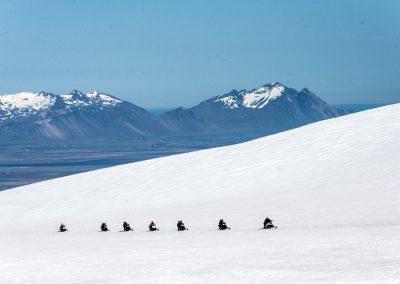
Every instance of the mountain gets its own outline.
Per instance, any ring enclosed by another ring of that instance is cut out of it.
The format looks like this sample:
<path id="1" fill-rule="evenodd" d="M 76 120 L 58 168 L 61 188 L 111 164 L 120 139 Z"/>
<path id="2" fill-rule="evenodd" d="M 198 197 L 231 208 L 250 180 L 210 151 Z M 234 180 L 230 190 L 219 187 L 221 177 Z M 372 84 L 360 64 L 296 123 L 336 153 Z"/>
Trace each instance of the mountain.
<path id="1" fill-rule="evenodd" d="M 238 91 L 234 90 L 226 94 L 211 98 L 189 109 L 179 108 L 169 112 L 160 117 L 153 115 L 133 104 L 101 92 L 82 93 L 76 90 L 66 95 L 57 95 L 45 92 L 35 93 L 26 92 L 0 96 L 0 132 L 4 140 L 20 141 L 103 139 L 117 139 L 155 137 L 170 135 L 212 134 L 251 134 L 266 135 L 283 131 L 321 120 L 337 117 L 343 113 L 329 106 L 314 94 L 305 88 L 299 92 L 276 82 L 251 91 Z"/>
<path id="2" fill-rule="evenodd" d="M 247 133 L 252 132 L 264 134 L 270 134 L 279 132 L 294 128 L 314 122 L 325 119 L 333 118 L 343 114 L 337 110 L 329 106 L 322 100 L 307 89 L 304 89 L 299 92 L 280 83 L 274 82 L 275 83 L 265 85 L 260 88 L 249 91 L 243 90 L 239 91 L 235 90 L 225 94 L 211 98 L 187 110 L 181 108 L 168 112 L 162 117 L 164 125 L 172 131 L 180 133 Z"/>
<path id="3" fill-rule="evenodd" d="M 400 275 L 399 241 L 400 233 L 400 122 L 400 104 L 398 104 L 315 123 L 289 131 L 240 144 L 144 161 L 51 180 L 0 192 L 0 213 L 1 235 L 0 279 L 5 283 L 49 283 L 306 283 L 397 283 Z M 271 217 L 279 229 L 270 231 L 259 230 L 266 215 Z M 216 230 L 219 218 L 223 218 L 233 230 L 222 232 Z M 176 221 L 182 219 L 189 228 L 187 232 L 176 232 Z M 125 219 L 134 228 L 134 232 L 119 232 Z M 147 227 L 151 220 L 155 221 L 161 231 L 149 233 Z M 59 222 L 64 222 L 70 232 L 57 234 Z M 101 222 L 107 222 L 111 231 L 106 233 L 98 232 Z"/>
<path id="4" fill-rule="evenodd" d="M 5 139 L 12 140 L 27 140 L 31 141 L 44 140 L 93 139 L 107 139 L 144 137 L 167 134 L 165 128 L 157 122 L 157 118 L 138 106 L 118 99 L 110 95 L 96 91 L 84 94 L 75 90 L 65 95 L 57 95 L 45 92 L 35 93 L 23 93 L 0 96 L 0 132 Z"/>

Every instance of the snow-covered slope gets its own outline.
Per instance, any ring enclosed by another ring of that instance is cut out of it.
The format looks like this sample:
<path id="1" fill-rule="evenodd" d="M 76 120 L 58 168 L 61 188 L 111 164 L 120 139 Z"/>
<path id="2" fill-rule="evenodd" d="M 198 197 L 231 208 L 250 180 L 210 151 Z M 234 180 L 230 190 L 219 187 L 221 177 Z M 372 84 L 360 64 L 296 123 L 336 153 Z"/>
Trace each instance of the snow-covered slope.
<path id="1" fill-rule="evenodd" d="M 260 283 L 305 281 L 326 282 L 386 282 L 398 280 L 400 276 L 400 259 L 398 255 L 400 232 L 400 104 L 377 109 L 312 124 L 301 128 L 237 145 L 173 156 L 110 168 L 39 183 L 11 190 L 0 192 L 0 252 L 0 278 L 10 282 L 79 282 L 114 283 L 118 282 L 213 283 Z M 280 229 L 274 231 L 257 231 L 266 215 L 273 218 Z M 223 217 L 233 229 L 228 232 L 216 232 L 216 223 Z M 174 232 L 176 221 L 181 219 L 189 226 L 190 231 L 183 233 Z M 130 233 L 119 233 L 121 224 L 126 219 L 137 231 Z M 149 220 L 155 220 L 161 231 L 154 233 L 145 232 Z M 65 222 L 71 231 L 65 234 L 56 233 L 58 222 Z M 97 233 L 101 221 L 108 222 L 112 233 Z"/>
<path id="2" fill-rule="evenodd" d="M 0 111 L 3 111 L 4 114 L 0 116 L 1 121 L 2 120 L 13 118 L 16 116 L 28 116 L 47 109 L 54 105 L 56 99 L 55 95 L 48 93 L 42 92 L 38 93 L 24 92 L 20 92 L 22 93 L 4 95 L 0 95 Z"/>
<path id="3" fill-rule="evenodd" d="M 18 108 L 24 109 L 27 108 L 38 110 L 44 109 L 50 106 L 54 103 L 54 99 L 49 95 L 45 93 L 38 93 L 38 94 L 27 92 L 22 92 L 17 94 L 6 95 L 0 96 L 0 102 L 2 103 L 1 108 L 3 110 L 12 110 Z"/>

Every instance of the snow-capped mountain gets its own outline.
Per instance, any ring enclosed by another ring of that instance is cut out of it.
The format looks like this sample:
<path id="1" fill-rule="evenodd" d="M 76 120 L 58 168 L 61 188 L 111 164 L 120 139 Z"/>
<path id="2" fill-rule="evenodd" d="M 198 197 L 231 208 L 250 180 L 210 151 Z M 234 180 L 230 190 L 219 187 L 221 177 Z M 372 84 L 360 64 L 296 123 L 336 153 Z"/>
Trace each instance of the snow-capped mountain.
<path id="1" fill-rule="evenodd" d="M 45 92 L 31 93 L 26 92 L 0 96 L 0 133 L 5 140 L 39 140 L 43 139 L 56 140 L 81 139 L 97 139 L 142 137 L 165 134 L 166 130 L 158 123 L 157 118 L 136 105 L 118 99 L 110 95 L 96 91 L 85 94 L 79 91 L 75 90 L 68 94 L 60 95 Z"/>
<path id="2" fill-rule="evenodd" d="M 400 235 L 400 122 L 400 105 L 393 105 L 320 122 L 245 143 L 123 165 L 46 181 L 0 192 L 0 278 L 2 283 L 348 283 L 398 283 L 400 272 L 399 241 Z M 259 230 L 266 215 L 274 220 L 277 230 Z M 190 230 L 185 232 L 176 232 L 176 220 L 183 220 Z M 222 217 L 232 229 L 228 231 L 218 231 L 217 224 Z M 149 233 L 147 227 L 151 220 L 155 221 L 160 231 Z M 122 232 L 122 221 L 127 221 L 135 229 L 131 232 Z M 70 229 L 65 233 L 56 233 L 61 221 Z M 101 222 L 107 222 L 110 232 L 98 232 Z"/>
<path id="3" fill-rule="evenodd" d="M 109 95 L 96 91 L 84 94 L 77 90 L 75 90 L 70 93 L 65 95 L 55 95 L 51 93 L 43 92 L 38 93 L 22 92 L 21 93 L 4 95 L 0 96 L 0 108 L 1 114 L 0 119 L 4 120 L 12 118 L 27 117 L 49 110 L 54 107 L 59 108 L 71 109 L 92 106 L 101 107 L 114 106 L 122 101 L 115 98 Z"/>
<path id="4" fill-rule="evenodd" d="M 249 91 L 244 90 L 238 91 L 234 90 L 231 92 L 211 99 L 212 102 L 222 102 L 226 108 L 232 109 L 239 108 L 248 108 L 261 109 L 267 106 L 269 102 L 278 98 L 284 93 L 287 88 L 278 82 L 275 82 L 271 84 L 267 84 L 260 88 Z M 290 98 L 287 99 L 290 100 Z"/>
<path id="5" fill-rule="evenodd" d="M 167 127 L 177 132 L 185 133 L 190 132 L 194 133 L 198 132 L 223 133 L 241 133 L 258 132 L 262 134 L 270 134 L 286 130 L 324 119 L 332 118 L 341 115 L 339 111 L 329 106 L 322 100 L 307 89 L 299 91 L 285 86 L 277 82 L 275 82 L 250 91 L 244 90 L 239 91 L 235 90 L 225 94 L 211 98 L 187 110 L 180 108 L 170 112 L 163 116 L 164 122 Z"/>
<path id="6" fill-rule="evenodd" d="M 133 104 L 104 93 L 96 91 L 84 94 L 76 89 L 68 94 L 58 95 L 46 92 L 34 93 L 26 92 L 0 96 L 0 133 L 4 140 L 30 140 L 34 141 L 43 139 L 56 140 L 81 139 L 112 139 L 170 135 L 203 134 L 207 133 L 218 134 L 224 133 L 265 135 L 287 130 L 320 120 L 336 117 L 341 114 L 305 88 L 299 92 L 276 82 L 250 91 L 243 90 L 239 91 L 235 90 L 225 94 L 211 98 L 189 109 L 179 108 L 160 117 L 153 115 Z"/>

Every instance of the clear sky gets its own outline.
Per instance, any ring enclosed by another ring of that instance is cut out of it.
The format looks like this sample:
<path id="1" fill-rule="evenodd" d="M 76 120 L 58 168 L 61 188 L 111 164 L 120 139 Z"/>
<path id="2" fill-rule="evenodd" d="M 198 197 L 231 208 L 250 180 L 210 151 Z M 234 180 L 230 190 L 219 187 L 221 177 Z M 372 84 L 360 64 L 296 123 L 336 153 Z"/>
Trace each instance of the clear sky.
<path id="1" fill-rule="evenodd" d="M 66 93 L 73 89 L 84 91 L 101 90 L 147 108 L 186 106 L 194 105 L 204 99 L 235 89 L 250 89 L 276 80 L 297 89 L 307 87 L 329 103 L 381 103 L 400 102 L 400 0 L 286 1 L 104 1 L 32 1 L 14 1 L 0 0 L 0 94 L 24 91 L 48 91 L 56 93 Z"/>

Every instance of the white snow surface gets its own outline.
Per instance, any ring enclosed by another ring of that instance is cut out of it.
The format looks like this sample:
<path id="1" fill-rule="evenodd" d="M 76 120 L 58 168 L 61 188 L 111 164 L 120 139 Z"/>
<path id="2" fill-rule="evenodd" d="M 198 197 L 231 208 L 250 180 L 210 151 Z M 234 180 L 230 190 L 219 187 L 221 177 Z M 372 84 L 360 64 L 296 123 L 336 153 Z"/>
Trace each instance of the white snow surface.
<path id="1" fill-rule="evenodd" d="M 231 108 L 239 108 L 240 104 L 237 99 L 233 96 L 227 96 L 220 98 L 214 101 L 216 102 L 220 101 L 223 102 L 226 107 Z"/>
<path id="2" fill-rule="evenodd" d="M 269 102 L 276 99 L 282 95 L 286 87 L 277 82 L 270 84 L 254 90 L 250 91 L 241 91 L 236 97 L 228 95 L 229 96 L 221 96 L 215 99 L 214 102 L 220 101 L 224 103 L 225 107 L 234 109 L 235 108 L 243 107 L 248 108 L 260 109 L 265 107 Z"/>
<path id="3" fill-rule="evenodd" d="M 41 92 L 40 93 L 24 92 L 13 94 L 0 95 L 0 111 L 4 111 L 5 115 L 2 119 L 11 118 L 15 116 L 27 116 L 33 114 L 37 114 L 38 112 L 47 110 L 55 104 L 57 97 L 61 97 L 67 106 L 69 108 L 95 105 L 108 106 L 113 106 L 123 101 L 121 101 L 106 94 L 96 91 L 90 92 L 85 94 L 75 91 L 81 96 L 75 97 L 71 94 L 61 95 L 57 95 Z"/>
<path id="4" fill-rule="evenodd" d="M 14 110 L 19 110 L 25 114 L 34 111 L 40 111 L 46 109 L 50 107 L 56 102 L 56 98 L 50 94 L 42 93 L 21 92 L 16 94 L 0 95 L 0 110 L 4 111 L 7 113 Z"/>
<path id="5" fill-rule="evenodd" d="M 282 133 L 241 144 L 144 161 L 51 180 L 0 192 L 0 278 L 2 283 L 305 283 L 400 283 L 400 104 L 398 104 L 320 122 Z M 279 229 L 267 231 L 259 229 L 265 216 L 271 217 Z M 224 218 L 232 230 L 223 232 L 216 230 L 219 218 Z M 176 221 L 182 219 L 189 228 L 187 232 L 176 232 Z M 127 220 L 136 231 L 126 233 L 120 232 L 123 220 Z M 147 233 L 147 225 L 153 219 L 161 230 Z M 112 232 L 103 233 L 97 232 L 101 222 L 107 222 Z M 64 222 L 70 231 L 65 233 L 57 233 L 59 222 Z"/>
<path id="6" fill-rule="evenodd" d="M 123 101 L 121 101 L 106 94 L 96 91 L 91 92 L 84 94 L 77 91 L 80 95 L 81 96 L 75 97 L 71 94 L 61 95 L 61 96 L 65 103 L 70 107 L 97 105 L 103 105 L 112 106 L 122 102 Z"/>
<path id="7" fill-rule="evenodd" d="M 95 98 L 103 103 L 103 104 L 114 105 L 121 102 L 121 101 L 108 95 L 97 91 L 92 91 L 94 92 L 88 93 L 85 95 L 90 98 Z"/>

